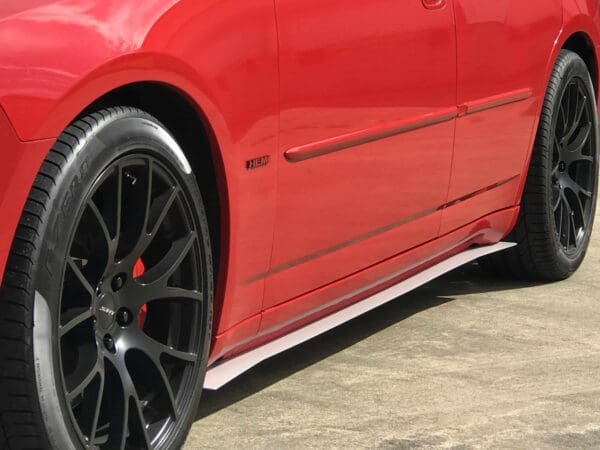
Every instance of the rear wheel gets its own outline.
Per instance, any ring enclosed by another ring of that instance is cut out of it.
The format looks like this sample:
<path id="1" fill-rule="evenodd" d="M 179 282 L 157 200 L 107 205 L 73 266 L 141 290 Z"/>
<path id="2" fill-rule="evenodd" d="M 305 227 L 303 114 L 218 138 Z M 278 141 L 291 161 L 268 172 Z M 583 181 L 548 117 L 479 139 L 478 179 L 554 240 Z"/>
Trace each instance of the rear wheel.
<path id="1" fill-rule="evenodd" d="M 207 223 L 196 182 L 181 149 L 163 126 L 149 115 L 132 108 L 111 108 L 85 117 L 68 128 L 46 158 L 33 187 L 16 234 L 1 291 L 0 306 L 0 409 L 2 429 L 0 437 L 9 449 L 31 448 L 170 449 L 182 446 L 197 408 L 206 366 L 212 310 L 212 267 Z"/>
<path id="2" fill-rule="evenodd" d="M 493 255 L 482 260 L 482 265 L 494 272 L 535 280 L 554 281 L 567 278 L 579 267 L 585 257 L 592 231 L 596 207 L 598 184 L 598 123 L 595 93 L 591 78 L 584 61 L 575 53 L 568 51 L 561 51 L 555 66 L 546 95 L 517 225 L 507 239 L 517 242 L 517 246 L 501 254 Z"/>

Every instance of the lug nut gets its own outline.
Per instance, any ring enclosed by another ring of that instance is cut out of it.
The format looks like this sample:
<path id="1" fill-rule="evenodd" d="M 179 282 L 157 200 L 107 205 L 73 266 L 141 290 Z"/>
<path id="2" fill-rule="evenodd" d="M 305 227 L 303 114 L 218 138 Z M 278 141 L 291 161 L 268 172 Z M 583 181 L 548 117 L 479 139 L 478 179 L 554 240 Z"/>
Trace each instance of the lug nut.
<path id="1" fill-rule="evenodd" d="M 133 315 L 132 314 L 129 310 L 125 308 L 121 308 L 117 313 L 117 322 L 119 326 L 124 327 L 128 326 L 132 323 L 133 319 Z"/>
<path id="2" fill-rule="evenodd" d="M 112 290 L 115 292 L 119 291 L 124 285 L 125 283 L 126 277 L 124 274 L 120 274 L 116 276 L 112 280 L 111 284 Z"/>
<path id="3" fill-rule="evenodd" d="M 115 353 L 115 344 L 114 339 L 108 334 L 104 336 L 103 342 L 105 347 L 109 352 L 114 353 Z"/>

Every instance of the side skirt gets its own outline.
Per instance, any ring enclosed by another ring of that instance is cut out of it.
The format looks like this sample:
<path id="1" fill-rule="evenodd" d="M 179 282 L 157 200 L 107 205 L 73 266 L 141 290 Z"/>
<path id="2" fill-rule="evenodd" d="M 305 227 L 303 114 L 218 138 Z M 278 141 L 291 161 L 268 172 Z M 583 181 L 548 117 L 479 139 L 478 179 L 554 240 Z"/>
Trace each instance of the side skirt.
<path id="1" fill-rule="evenodd" d="M 405 280 L 374 295 L 356 303 L 274 340 L 256 348 L 210 367 L 207 372 L 204 385 L 204 389 L 217 390 L 238 376 L 265 360 L 309 340 L 397 298 L 402 295 L 415 289 L 442 275 L 483 256 L 501 251 L 516 245 L 515 243 L 501 242 L 497 244 L 473 248 L 449 258 Z"/>

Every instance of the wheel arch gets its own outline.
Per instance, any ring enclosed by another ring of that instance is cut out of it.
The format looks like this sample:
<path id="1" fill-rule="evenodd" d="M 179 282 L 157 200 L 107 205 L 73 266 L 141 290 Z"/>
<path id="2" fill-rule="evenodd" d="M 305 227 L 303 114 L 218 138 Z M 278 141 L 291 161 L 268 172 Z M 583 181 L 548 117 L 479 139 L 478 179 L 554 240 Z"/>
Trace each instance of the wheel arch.
<path id="1" fill-rule="evenodd" d="M 597 0 L 562 0 L 563 6 L 563 21 L 561 29 L 556 37 L 553 50 L 548 62 L 547 73 L 547 81 L 552 71 L 560 50 L 566 49 L 577 53 L 585 62 L 592 77 L 594 86 L 598 95 L 600 73 L 597 56 L 597 49 L 600 45 L 600 20 L 598 20 L 599 6 Z"/>
<path id="2" fill-rule="evenodd" d="M 598 72 L 598 61 L 595 47 L 590 36 L 585 32 L 579 31 L 571 34 L 565 41 L 561 49 L 572 51 L 580 56 L 586 64 L 590 73 L 597 98 L 598 96 Z"/>

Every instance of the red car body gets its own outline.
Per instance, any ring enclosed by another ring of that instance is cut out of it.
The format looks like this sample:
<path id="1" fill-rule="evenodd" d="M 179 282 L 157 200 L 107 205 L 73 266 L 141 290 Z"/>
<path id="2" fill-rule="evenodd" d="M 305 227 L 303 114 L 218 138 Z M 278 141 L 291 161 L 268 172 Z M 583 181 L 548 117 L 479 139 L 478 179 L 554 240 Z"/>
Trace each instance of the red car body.
<path id="1" fill-rule="evenodd" d="M 91 105 L 133 88 L 149 97 L 166 88 L 194 111 L 194 123 L 208 139 L 196 149 L 211 154 L 218 200 L 219 264 L 211 363 L 240 352 L 365 297 L 472 245 L 496 243 L 510 232 L 516 220 L 544 94 L 557 53 L 566 45 L 580 48 L 598 85 L 597 49 L 600 44 L 600 9 L 597 0 L 154 0 L 20 0 L 0 5 L 0 41 L 11 45 L 0 45 L 0 134 L 3 145 L 0 162 L 0 274 L 4 268 L 24 202 L 47 151 L 64 128 Z"/>

